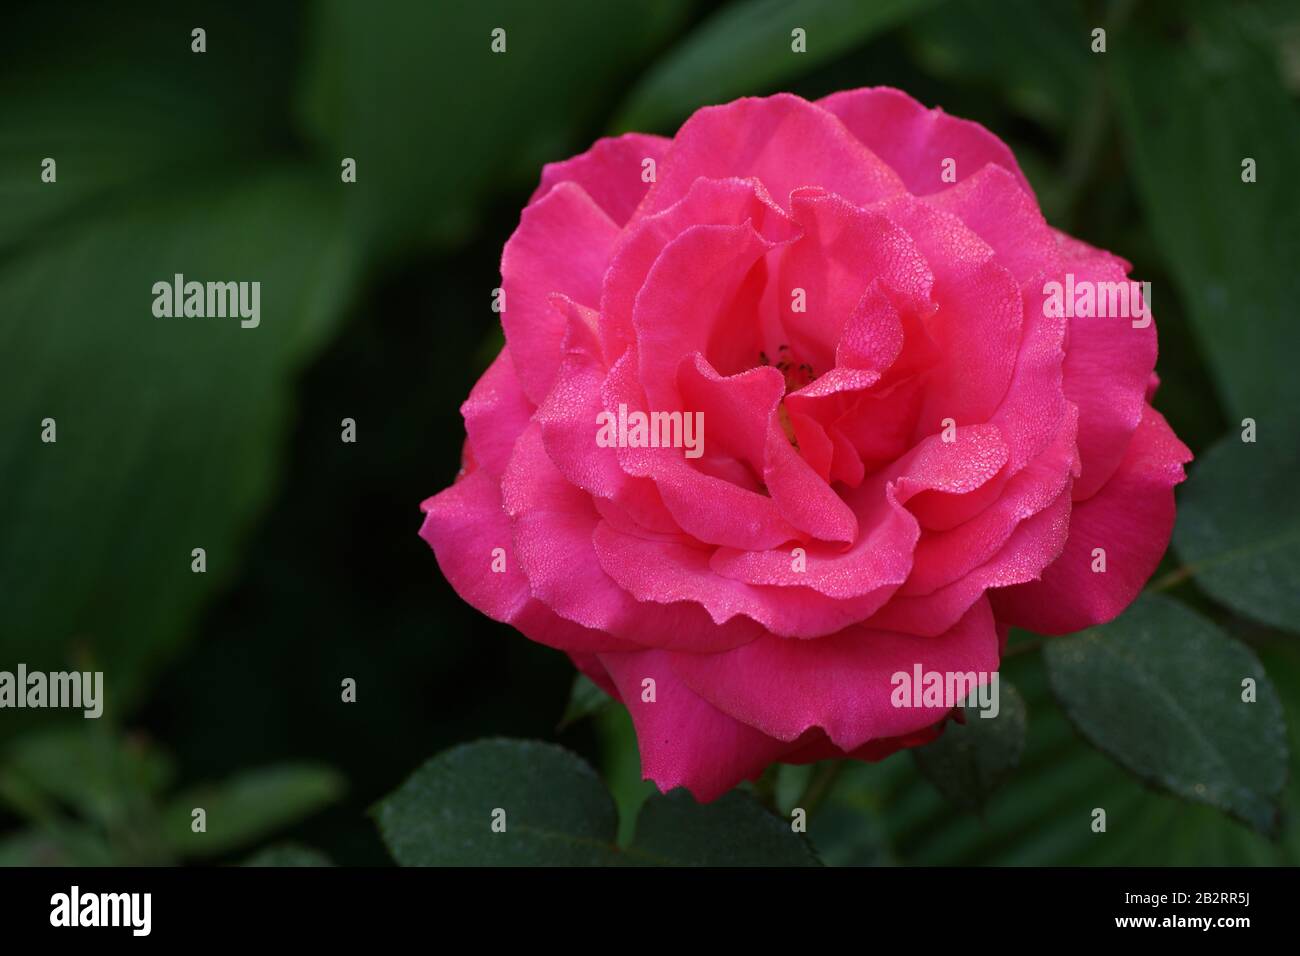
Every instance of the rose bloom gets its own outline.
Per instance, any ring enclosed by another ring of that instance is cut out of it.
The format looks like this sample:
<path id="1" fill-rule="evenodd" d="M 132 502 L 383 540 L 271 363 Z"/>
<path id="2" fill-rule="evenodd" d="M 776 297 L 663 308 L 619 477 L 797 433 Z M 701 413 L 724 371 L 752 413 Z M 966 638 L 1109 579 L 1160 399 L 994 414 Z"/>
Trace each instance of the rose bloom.
<path id="1" fill-rule="evenodd" d="M 1175 516 L 1173 492 L 1191 455 L 1151 404 L 1157 335 L 1152 322 L 1049 307 L 1046 284 L 1127 283 L 1128 262 L 1050 228 L 1008 147 L 980 125 L 925 108 L 895 89 L 842 91 L 814 103 L 786 94 L 698 110 L 671 139 L 635 134 L 600 141 L 579 157 L 548 165 L 502 255 L 504 348 L 461 406 L 468 435 L 457 482 L 425 502 L 422 532 L 454 590 L 485 614 L 569 655 L 577 667 L 631 710 L 645 775 L 665 791 L 682 785 L 706 802 L 775 762 L 802 763 L 831 758 L 874 759 L 935 738 L 953 712 L 952 701 L 895 707 L 895 674 L 996 672 L 1010 625 L 1055 635 L 1111 620 L 1133 600 L 1165 552 Z M 703 413 L 703 453 L 597 440 L 602 415 L 641 412 Z"/>

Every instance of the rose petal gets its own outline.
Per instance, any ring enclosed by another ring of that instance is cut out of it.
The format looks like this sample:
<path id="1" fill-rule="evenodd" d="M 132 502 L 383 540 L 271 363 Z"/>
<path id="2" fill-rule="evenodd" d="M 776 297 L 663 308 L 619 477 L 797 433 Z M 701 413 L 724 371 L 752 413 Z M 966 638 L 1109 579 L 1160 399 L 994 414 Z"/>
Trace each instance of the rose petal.
<path id="1" fill-rule="evenodd" d="M 679 786 L 686 787 L 700 803 L 712 801 L 745 779 L 753 779 L 790 748 L 789 744 L 771 738 L 723 714 L 692 691 L 676 676 L 665 651 L 643 651 L 602 655 L 599 659 L 610 675 L 633 720 L 639 746 L 643 779 L 652 780 L 664 794 Z M 653 700 L 647 700 L 649 686 L 644 682 L 653 680 Z"/>
<path id="2" fill-rule="evenodd" d="M 843 331 L 871 282 L 886 296 L 885 306 L 907 313 L 928 312 L 933 276 L 917 246 L 897 222 L 879 212 L 864 210 L 835 195 L 821 191 L 797 190 L 791 199 L 793 217 L 804 228 L 804 235 L 781 250 L 776 270 L 777 291 L 776 300 L 785 337 L 795 361 L 805 362 L 821 373 L 839 364 L 884 371 L 902 348 L 897 316 L 879 318 L 879 330 L 860 321 L 848 345 L 858 350 L 845 357 L 858 360 L 836 362 Z M 800 293 L 802 311 L 795 311 L 796 292 Z M 777 355 L 773 347 L 782 344 L 768 342 L 769 354 Z"/>
<path id="3" fill-rule="evenodd" d="M 885 161 L 903 180 L 908 190 L 919 196 L 948 188 L 950 184 L 943 181 L 944 160 L 951 158 L 956 162 L 953 170 L 958 184 L 991 162 L 1010 171 L 1026 192 L 1032 195 L 1032 190 L 1007 146 L 980 124 L 948 115 L 938 108 L 928 109 L 900 90 L 884 87 L 876 87 L 837 92 L 818 101 L 819 105 L 838 116 L 848 129 L 876 155 Z"/>
<path id="4" fill-rule="evenodd" d="M 699 177 L 716 178 L 742 176 L 758 178 L 781 206 L 787 209 L 791 191 L 812 184 L 828 189 L 861 206 L 905 191 L 902 180 L 845 128 L 832 113 L 789 93 L 764 98 L 742 98 L 725 105 L 701 108 L 681 127 L 661 168 L 659 178 L 638 213 L 648 215 L 666 208 L 682 196 Z"/>
<path id="5" fill-rule="evenodd" d="M 1121 463 L 1105 486 L 1091 498 L 1074 504 L 1068 539 L 1060 557 L 1043 571 L 1041 579 L 990 593 L 1000 620 L 1044 634 L 1063 634 L 1110 621 L 1129 605 L 1149 578 L 1167 548 L 1175 516 L 1173 487 L 1185 478 L 1183 466 L 1192 456 L 1158 412 L 1148 406 Z M 1105 549 L 1106 572 L 1092 572 L 1095 548 Z"/>
<path id="6" fill-rule="evenodd" d="M 494 478 L 499 479 L 507 464 L 515 441 L 527 425 L 534 411 L 534 407 L 522 390 L 507 350 L 502 349 L 475 385 L 460 410 L 465 422 L 467 437 L 475 462 Z"/>
<path id="7" fill-rule="evenodd" d="M 522 387 L 534 404 L 540 405 L 549 391 L 559 367 L 566 322 L 550 305 L 549 296 L 557 292 L 589 307 L 599 303 L 601 284 L 619 226 L 574 182 L 560 182 L 524 211 L 520 223 L 504 247 L 501 269 L 505 302 L 501 316 L 507 345 Z"/>
<path id="8" fill-rule="evenodd" d="M 619 227 L 626 224 L 649 188 L 645 175 L 645 159 L 652 159 L 657 167 L 671 146 L 671 140 L 662 137 L 637 133 L 628 133 L 618 137 L 598 139 L 588 151 L 564 161 L 549 163 L 543 167 L 540 184 L 529 201 L 529 205 L 538 202 L 560 182 L 573 182 L 582 188 Z"/>
<path id="9" fill-rule="evenodd" d="M 533 597 L 513 549 L 509 521 L 502 509 L 496 481 L 485 470 L 476 470 L 421 505 L 426 514 L 420 534 L 433 549 L 443 574 L 462 599 L 495 620 L 513 625 L 533 641 L 569 652 L 635 648 L 636 645 L 597 630 L 591 630 L 557 616 Z M 504 551 L 505 572 L 493 572 L 494 552 L 498 547 Z"/>
<path id="10" fill-rule="evenodd" d="M 534 597 L 565 619 L 651 648 L 685 643 L 692 647 L 729 647 L 754 639 L 759 629 L 744 618 L 716 626 L 701 607 L 691 603 L 661 604 L 639 602 L 602 570 L 593 545 L 593 533 L 602 519 L 587 494 L 567 483 L 546 455 L 537 424 L 531 425 L 520 439 L 502 481 L 501 502 L 510 518 L 518 560 Z"/>
<path id="11" fill-rule="evenodd" d="M 671 666 L 691 689 L 724 713 L 774 738 L 794 742 L 811 728 L 821 728 L 841 750 L 853 750 L 872 740 L 907 734 L 932 725 L 951 709 L 952 703 L 937 707 L 894 706 L 891 700 L 895 673 L 911 675 L 916 664 L 925 672 L 986 674 L 996 670 L 999 663 L 997 632 L 988 602 L 981 599 L 951 630 L 942 636 L 924 638 L 858 627 L 813 641 L 797 641 L 766 635 L 743 647 L 716 654 L 671 653 Z"/>
<path id="12" fill-rule="evenodd" d="M 799 233 L 797 225 L 773 202 L 760 182 L 754 179 L 729 178 L 725 179 L 696 179 L 685 196 L 669 207 L 655 214 L 640 217 L 621 234 L 613 252 L 602 290 L 600 326 L 607 363 L 615 362 L 635 340 L 633 313 L 636 298 L 664 247 L 690 227 L 698 225 L 742 225 L 748 222 L 767 242 L 776 243 L 788 241 Z"/>
<path id="13" fill-rule="evenodd" d="M 616 447 L 601 447 L 596 440 L 600 413 L 607 412 L 601 390 L 608 373 L 594 328 L 595 314 L 560 295 L 551 301 L 568 322 L 562 362 L 556 382 L 536 416 L 547 453 L 566 480 L 593 495 L 610 500 L 646 529 L 667 533 L 677 532 L 677 525 L 663 503 L 653 482 L 648 479 L 630 476 L 621 468 Z"/>
<path id="14" fill-rule="evenodd" d="M 883 604 L 905 575 L 905 570 L 895 576 L 899 580 L 878 582 L 874 588 L 866 582 L 866 576 L 854 583 L 864 593 L 845 597 L 829 597 L 804 586 L 764 586 L 721 575 L 710 566 L 710 549 L 691 542 L 662 536 L 647 537 L 605 520 L 595 530 L 594 545 L 601 568 L 639 601 L 666 604 L 684 601 L 696 602 L 706 610 L 716 624 L 728 623 L 742 616 L 761 625 L 770 632 L 794 638 L 819 638 L 863 620 Z M 784 556 L 788 568 L 795 558 L 788 552 Z"/>
<path id="15" fill-rule="evenodd" d="M 1063 370 L 1064 395 L 1080 408 L 1079 445 L 1083 469 L 1073 491 L 1077 502 L 1096 493 L 1115 472 L 1144 413 L 1146 391 L 1157 354 L 1156 332 L 1153 320 L 1141 328 L 1134 328 L 1131 317 L 1070 317 Z M 1074 275 L 1076 288 L 1082 282 L 1127 284 L 1128 264 L 1121 259 L 1061 235 L 1062 269 Z M 1064 284 L 1064 275 L 1055 277 Z"/>

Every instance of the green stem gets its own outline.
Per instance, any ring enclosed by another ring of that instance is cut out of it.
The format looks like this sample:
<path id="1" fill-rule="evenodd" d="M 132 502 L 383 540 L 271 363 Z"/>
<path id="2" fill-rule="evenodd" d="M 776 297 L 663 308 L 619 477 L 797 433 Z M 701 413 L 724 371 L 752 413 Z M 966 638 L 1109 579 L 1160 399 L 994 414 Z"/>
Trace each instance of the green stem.
<path id="1" fill-rule="evenodd" d="M 1165 591 L 1173 588 L 1192 577 L 1193 571 L 1188 565 L 1169 572 L 1150 585 L 1148 590 L 1155 592 Z"/>
<path id="2" fill-rule="evenodd" d="M 755 796 L 761 803 L 774 813 L 779 813 L 776 793 L 777 781 L 780 770 L 780 764 L 773 764 L 767 768 L 763 774 L 753 782 Z"/>
<path id="3" fill-rule="evenodd" d="M 1003 653 L 1003 658 L 1007 658 L 1033 652 L 1038 650 L 1044 645 L 1044 639 L 1040 637 L 1022 641 L 1015 644 L 1009 645 Z"/>
<path id="4" fill-rule="evenodd" d="M 828 796 L 845 765 L 845 761 L 831 761 L 819 767 L 811 779 L 800 800 L 800 805 L 810 817 L 815 808 Z"/>

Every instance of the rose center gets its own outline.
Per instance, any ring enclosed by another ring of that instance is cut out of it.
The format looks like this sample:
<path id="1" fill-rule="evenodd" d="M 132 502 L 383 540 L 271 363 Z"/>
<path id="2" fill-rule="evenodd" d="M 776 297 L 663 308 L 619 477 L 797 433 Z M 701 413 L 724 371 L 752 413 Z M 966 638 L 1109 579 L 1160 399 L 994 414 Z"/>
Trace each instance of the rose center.
<path id="1" fill-rule="evenodd" d="M 785 390 L 786 394 L 804 387 L 815 379 L 816 375 L 811 365 L 802 361 L 792 353 L 787 344 L 781 344 L 778 348 L 775 356 L 769 356 L 766 351 L 760 350 L 758 354 L 760 365 L 774 367 L 783 374 L 785 381 Z"/>

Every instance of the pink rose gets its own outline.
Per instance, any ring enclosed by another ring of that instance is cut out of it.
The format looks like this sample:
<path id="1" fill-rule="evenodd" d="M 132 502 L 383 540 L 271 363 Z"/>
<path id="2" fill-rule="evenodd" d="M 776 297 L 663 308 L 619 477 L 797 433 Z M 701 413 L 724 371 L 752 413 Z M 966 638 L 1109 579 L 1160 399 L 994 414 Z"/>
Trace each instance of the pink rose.
<path id="1" fill-rule="evenodd" d="M 505 347 L 462 405 L 468 436 L 457 483 L 424 502 L 423 534 L 456 592 L 487 615 L 569 655 L 577 667 L 631 709 L 646 777 L 709 801 L 770 765 L 844 757 L 870 760 L 935 737 L 953 702 L 896 707 L 895 674 L 994 673 L 1009 625 L 1057 635 L 1112 619 L 1136 596 L 1166 549 L 1174 518 L 1173 489 L 1191 455 L 1151 405 L 1157 337 L 1144 298 L 1129 294 L 1129 263 L 1050 228 L 1007 146 L 979 125 L 923 107 L 900 91 L 881 87 L 839 93 L 814 103 L 787 94 L 701 109 L 671 139 L 635 134 L 599 141 L 585 154 L 548 166 L 502 256 Z M 660 447 L 646 447 L 623 424 L 657 411 L 704 425 L 694 447 L 664 426 Z"/>

